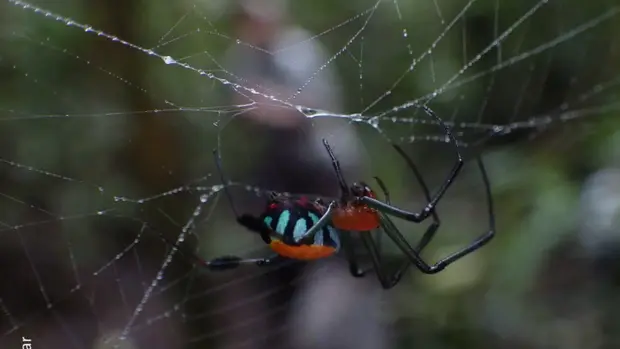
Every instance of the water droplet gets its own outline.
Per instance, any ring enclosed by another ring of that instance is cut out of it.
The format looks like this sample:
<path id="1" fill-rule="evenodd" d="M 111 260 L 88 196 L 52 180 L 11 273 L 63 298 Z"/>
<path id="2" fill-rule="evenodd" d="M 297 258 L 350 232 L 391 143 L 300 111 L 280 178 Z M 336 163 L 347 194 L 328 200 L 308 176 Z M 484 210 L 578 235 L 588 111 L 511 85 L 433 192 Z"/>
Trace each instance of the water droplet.
<path id="1" fill-rule="evenodd" d="M 200 196 L 200 200 L 202 203 L 206 203 L 208 201 L 209 197 L 209 195 L 205 194 L 204 194 Z"/>
<path id="2" fill-rule="evenodd" d="M 378 128 L 379 124 L 379 117 L 375 116 L 368 120 L 368 124 L 375 128 Z"/>
<path id="3" fill-rule="evenodd" d="M 163 61 L 167 64 L 175 64 L 176 62 L 176 60 L 169 56 L 163 56 L 161 57 Z"/>
<path id="4" fill-rule="evenodd" d="M 403 37 L 406 37 L 404 38 L 408 37 L 408 34 L 406 29 L 403 29 Z"/>
<path id="5" fill-rule="evenodd" d="M 314 109 L 306 107 L 300 106 L 298 106 L 297 109 L 299 111 L 307 117 L 311 117 L 316 114 L 317 114 L 317 111 Z"/>
<path id="6" fill-rule="evenodd" d="M 504 126 L 498 125 L 494 125 L 493 128 L 492 127 L 494 133 L 500 133 L 504 131 Z"/>

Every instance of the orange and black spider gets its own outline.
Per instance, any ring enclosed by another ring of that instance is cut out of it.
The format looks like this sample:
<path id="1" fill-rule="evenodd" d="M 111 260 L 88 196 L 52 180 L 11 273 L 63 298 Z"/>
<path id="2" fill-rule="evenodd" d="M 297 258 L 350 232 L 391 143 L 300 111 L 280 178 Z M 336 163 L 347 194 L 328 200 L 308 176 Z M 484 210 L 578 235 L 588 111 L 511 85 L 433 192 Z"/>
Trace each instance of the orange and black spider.
<path id="1" fill-rule="evenodd" d="M 445 124 L 437 117 L 455 147 L 458 160 L 448 177 L 438 191 L 432 198 L 427 187 L 415 165 L 399 146 L 391 145 L 406 161 L 424 192 L 428 204 L 420 213 L 411 213 L 391 205 L 388 191 L 380 178 L 374 177 L 385 195 L 385 202 L 378 200 L 373 190 L 365 183 L 361 182 L 348 186 L 341 171 L 339 163 L 327 141 L 323 140 L 324 145 L 331 159 L 341 190 L 341 197 L 326 204 L 320 199 L 311 201 L 304 197 L 294 198 L 278 193 L 272 193 L 262 214 L 258 217 L 248 214 L 238 215 L 233 202 L 226 186 L 224 189 L 239 223 L 252 231 L 257 232 L 276 254 L 270 258 L 245 259 L 235 256 L 223 256 L 209 261 L 199 260 L 202 265 L 213 270 L 234 268 L 242 264 L 254 264 L 260 266 L 272 265 L 287 259 L 306 260 L 325 258 L 337 253 L 342 248 L 346 249 L 351 272 L 355 276 L 363 276 L 365 272 L 357 267 L 356 257 L 352 252 L 347 239 L 350 232 L 359 231 L 365 247 L 369 250 L 375 271 L 383 287 L 388 290 L 397 284 L 408 267 L 412 264 L 425 273 L 432 274 L 439 272 L 451 263 L 480 248 L 492 239 L 495 229 L 495 223 L 490 185 L 482 160 L 477 156 L 477 162 L 485 187 L 489 218 L 489 229 L 468 246 L 430 265 L 420 257 L 420 251 L 431 241 L 441 223 L 434 208 L 459 173 L 463 163 L 456 141 Z M 379 249 L 369 232 L 374 230 L 380 230 L 392 240 L 407 258 L 396 271 L 386 271 L 381 262 Z M 410 245 L 391 220 L 390 215 L 417 223 L 424 221 L 427 217 L 433 217 L 433 222 L 427 229 L 415 248 Z M 217 168 L 224 186 L 229 183 L 223 175 L 219 153 L 214 150 Z"/>

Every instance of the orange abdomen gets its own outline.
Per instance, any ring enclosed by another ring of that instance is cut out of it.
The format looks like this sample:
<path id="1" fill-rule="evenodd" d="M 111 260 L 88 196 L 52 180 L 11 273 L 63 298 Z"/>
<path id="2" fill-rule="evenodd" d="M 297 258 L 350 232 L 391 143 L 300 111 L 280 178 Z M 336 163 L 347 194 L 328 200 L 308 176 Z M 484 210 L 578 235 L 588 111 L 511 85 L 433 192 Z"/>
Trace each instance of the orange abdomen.
<path id="1" fill-rule="evenodd" d="M 369 231 L 378 228 L 380 225 L 380 219 L 378 214 L 375 210 L 365 206 L 349 206 L 345 208 L 337 209 L 332 216 L 332 225 L 338 229 L 346 231 Z"/>
<path id="2" fill-rule="evenodd" d="M 294 246 L 288 245 L 278 240 L 272 240 L 270 246 L 275 252 L 284 257 L 300 260 L 314 260 L 328 257 L 334 254 L 337 250 L 333 247 L 318 245 L 306 245 Z"/>

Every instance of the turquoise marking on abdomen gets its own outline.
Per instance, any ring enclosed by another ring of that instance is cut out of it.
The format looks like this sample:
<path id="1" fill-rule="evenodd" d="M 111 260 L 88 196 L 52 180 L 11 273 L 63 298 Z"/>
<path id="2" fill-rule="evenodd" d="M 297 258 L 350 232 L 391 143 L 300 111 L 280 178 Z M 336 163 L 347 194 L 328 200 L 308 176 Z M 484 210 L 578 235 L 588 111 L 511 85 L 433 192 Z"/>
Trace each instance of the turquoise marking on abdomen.
<path id="1" fill-rule="evenodd" d="M 311 219 L 313 223 L 313 225 L 317 224 L 319 220 L 319 217 L 315 214 L 311 212 L 308 212 L 308 214 Z"/>
<path id="2" fill-rule="evenodd" d="M 264 222 L 267 226 L 271 228 L 272 226 L 273 218 L 269 216 L 268 216 L 264 218 Z"/>
<path id="3" fill-rule="evenodd" d="M 326 228 L 328 231 L 330 237 L 333 241 L 335 246 L 336 251 L 339 251 L 341 247 L 341 244 L 339 236 L 337 231 L 332 227 L 328 225 Z"/>
<path id="4" fill-rule="evenodd" d="M 285 231 L 290 219 L 290 212 L 287 210 L 283 210 L 285 211 L 282 211 L 278 219 L 277 225 L 275 231 L 280 235 L 284 235 Z"/>
<path id="5" fill-rule="evenodd" d="M 297 220 L 293 231 L 293 236 L 295 241 L 299 241 L 304 235 L 308 230 L 307 224 L 305 219 L 302 218 Z"/>

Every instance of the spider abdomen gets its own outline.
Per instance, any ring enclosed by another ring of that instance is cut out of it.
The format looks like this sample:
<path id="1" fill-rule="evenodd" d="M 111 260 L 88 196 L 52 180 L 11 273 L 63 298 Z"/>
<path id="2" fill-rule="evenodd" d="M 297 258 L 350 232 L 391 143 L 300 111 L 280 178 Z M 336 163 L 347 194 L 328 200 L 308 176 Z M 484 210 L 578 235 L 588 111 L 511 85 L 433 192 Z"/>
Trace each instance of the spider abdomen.
<path id="1" fill-rule="evenodd" d="M 308 205 L 304 202 L 292 202 L 294 203 L 282 204 L 269 207 L 263 216 L 263 222 L 275 233 L 276 237 L 272 239 L 270 246 L 275 252 L 282 256 L 289 258 L 303 260 L 310 260 L 324 258 L 332 255 L 340 249 L 340 240 L 337 231 L 331 225 L 327 225 L 320 230 L 311 238 L 305 236 L 305 234 L 313 225 L 317 223 L 322 214 L 320 210 L 313 205 Z"/>
<path id="2" fill-rule="evenodd" d="M 364 205 L 350 205 L 343 208 L 336 209 L 332 217 L 332 222 L 333 226 L 340 230 L 347 231 L 369 231 L 378 228 L 380 225 L 380 219 L 378 213 L 373 209 Z"/>

